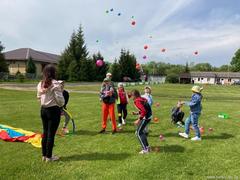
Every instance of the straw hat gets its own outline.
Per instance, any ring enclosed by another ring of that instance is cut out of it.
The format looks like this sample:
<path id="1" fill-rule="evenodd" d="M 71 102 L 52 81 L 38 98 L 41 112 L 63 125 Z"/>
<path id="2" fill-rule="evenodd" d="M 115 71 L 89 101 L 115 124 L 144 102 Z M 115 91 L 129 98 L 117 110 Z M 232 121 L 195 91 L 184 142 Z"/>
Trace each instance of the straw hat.
<path id="1" fill-rule="evenodd" d="M 118 83 L 118 87 L 123 87 L 124 86 L 123 83 Z"/>
<path id="2" fill-rule="evenodd" d="M 201 92 L 203 89 L 203 87 L 197 86 L 193 86 L 192 89 L 193 92 L 197 93 L 201 93 Z"/>

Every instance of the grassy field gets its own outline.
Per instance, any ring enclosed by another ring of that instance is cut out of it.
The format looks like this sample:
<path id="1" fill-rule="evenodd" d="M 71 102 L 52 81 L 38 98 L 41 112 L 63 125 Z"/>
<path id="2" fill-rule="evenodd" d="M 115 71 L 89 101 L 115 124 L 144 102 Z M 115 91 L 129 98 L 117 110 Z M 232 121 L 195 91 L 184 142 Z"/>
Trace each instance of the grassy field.
<path id="1" fill-rule="evenodd" d="M 101 118 L 100 105 L 97 95 L 92 93 L 71 93 L 71 98 L 69 104 L 69 109 L 72 113 L 75 119 L 77 126 L 77 131 L 75 135 L 62 137 L 57 135 L 54 152 L 61 157 L 61 161 L 48 164 L 41 162 L 41 150 L 25 143 L 12 143 L 0 141 L 0 179 L 111 179 L 192 179 L 231 178 L 240 179 L 240 158 L 239 154 L 240 148 L 240 98 L 239 87 L 205 86 L 203 105 L 203 111 L 200 121 L 200 125 L 206 129 L 201 142 L 193 142 L 178 137 L 177 133 L 181 130 L 170 123 L 170 111 L 179 99 L 186 100 L 191 96 L 190 85 L 158 85 L 153 87 L 153 92 L 154 100 L 162 105 L 158 108 L 153 106 L 154 116 L 160 119 L 159 123 L 151 123 L 149 140 L 151 147 L 160 148 L 159 152 L 155 151 L 147 155 L 139 155 L 140 146 L 134 134 L 135 130 L 133 122 L 136 118 L 129 113 L 128 123 L 122 132 L 114 135 L 111 134 L 111 124 L 108 124 L 108 133 L 101 135 L 97 133 L 101 127 Z M 35 92 L 7 90 L 0 89 L 0 123 L 37 132 L 41 132 L 41 121 L 39 115 L 39 105 L 37 101 Z M 95 91 L 99 89 L 96 85 L 86 87 L 78 86 L 74 87 L 74 90 L 88 90 Z M 230 114 L 230 119 L 219 119 L 217 116 L 219 112 L 224 112 Z M 165 135 L 165 141 L 159 141 L 159 134 Z M 133 106 L 131 101 L 128 109 L 130 113 L 134 110 Z M 184 106 L 184 110 L 188 116 L 188 108 Z M 208 128 L 213 128 L 212 132 L 208 132 Z M 136 87 L 142 91 L 143 86 Z"/>

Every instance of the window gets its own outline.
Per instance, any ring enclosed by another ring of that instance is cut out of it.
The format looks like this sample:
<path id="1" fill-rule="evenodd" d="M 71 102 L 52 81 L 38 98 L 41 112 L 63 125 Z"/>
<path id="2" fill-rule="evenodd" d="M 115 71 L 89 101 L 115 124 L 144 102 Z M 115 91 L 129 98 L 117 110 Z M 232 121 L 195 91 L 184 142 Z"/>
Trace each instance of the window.
<path id="1" fill-rule="evenodd" d="M 198 78 L 198 81 L 200 81 L 200 78 Z"/>
<path id="2" fill-rule="evenodd" d="M 208 83 L 210 80 L 210 78 L 207 78 Z"/>
<path id="3" fill-rule="evenodd" d="M 204 78 L 201 78 L 202 81 Z"/>
<path id="4" fill-rule="evenodd" d="M 229 77 L 228 82 L 231 82 L 231 78 L 230 79 Z"/>

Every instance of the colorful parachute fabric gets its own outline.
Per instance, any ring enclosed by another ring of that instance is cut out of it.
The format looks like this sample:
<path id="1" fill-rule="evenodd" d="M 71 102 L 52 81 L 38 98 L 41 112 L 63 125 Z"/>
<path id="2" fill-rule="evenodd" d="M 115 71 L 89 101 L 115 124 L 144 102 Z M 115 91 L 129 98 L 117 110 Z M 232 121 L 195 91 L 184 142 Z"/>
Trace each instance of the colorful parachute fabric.
<path id="1" fill-rule="evenodd" d="M 43 135 L 39 134 L 29 131 L 24 130 L 19 128 L 15 128 L 10 126 L 0 124 L 0 139 L 5 140 L 3 141 L 16 142 L 26 142 L 32 144 L 34 147 L 41 148 L 41 144 L 42 136 Z"/>

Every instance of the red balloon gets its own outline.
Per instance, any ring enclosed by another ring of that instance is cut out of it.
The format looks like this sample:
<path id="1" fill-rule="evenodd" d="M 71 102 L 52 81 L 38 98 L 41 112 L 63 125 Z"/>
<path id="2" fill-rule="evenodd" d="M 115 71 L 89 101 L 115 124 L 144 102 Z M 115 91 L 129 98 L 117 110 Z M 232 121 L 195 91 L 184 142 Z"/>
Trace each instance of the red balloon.
<path id="1" fill-rule="evenodd" d="M 131 25 L 135 26 L 133 25 L 136 25 L 136 21 L 132 21 L 131 24 Z"/>
<path id="2" fill-rule="evenodd" d="M 161 52 L 165 52 L 166 50 L 167 49 L 163 48 L 162 47 Z"/>
<path id="3" fill-rule="evenodd" d="M 197 55 L 198 55 L 198 51 L 195 51 L 194 54 Z"/>
<path id="4" fill-rule="evenodd" d="M 148 45 L 145 45 L 144 48 L 146 51 L 148 49 Z"/>
<path id="5" fill-rule="evenodd" d="M 99 67 L 103 66 L 104 63 L 103 60 L 100 59 L 96 61 L 96 65 Z"/>

